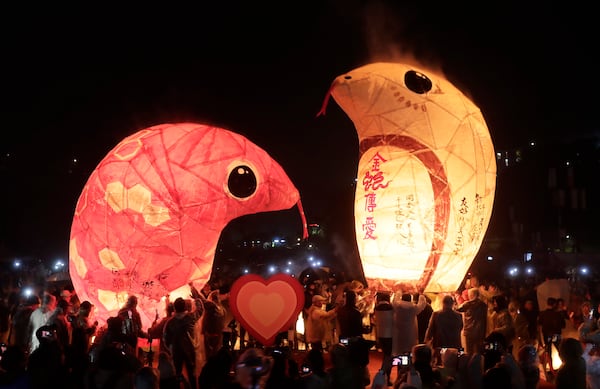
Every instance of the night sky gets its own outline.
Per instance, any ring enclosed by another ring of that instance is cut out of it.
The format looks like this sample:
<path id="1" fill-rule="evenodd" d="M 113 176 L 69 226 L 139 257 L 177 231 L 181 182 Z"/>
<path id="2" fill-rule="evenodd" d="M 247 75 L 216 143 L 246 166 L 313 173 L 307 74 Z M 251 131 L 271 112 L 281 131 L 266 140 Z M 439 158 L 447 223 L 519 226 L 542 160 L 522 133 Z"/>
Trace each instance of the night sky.
<path id="1" fill-rule="evenodd" d="M 596 121 L 598 80 L 595 59 L 597 33 L 590 4 L 580 1 L 542 6 L 482 3 L 473 8 L 446 2 L 441 7 L 434 2 L 366 1 L 326 1 L 279 2 L 268 6 L 253 2 L 230 2 L 184 8 L 45 9 L 37 8 L 4 10 L 0 25 L 2 54 L 0 166 L 2 213 L 0 221 L 0 256 L 18 255 L 67 256 L 70 226 L 76 201 L 89 175 L 106 153 L 125 137 L 145 127 L 166 122 L 193 121 L 217 125 L 241 134 L 264 149 L 281 164 L 300 191 L 308 221 L 321 223 L 347 241 L 353 238 L 353 182 L 358 161 L 357 139 L 353 125 L 332 99 L 326 117 L 315 117 L 334 77 L 373 61 L 417 61 L 442 71 L 479 105 L 487 121 L 497 149 L 512 149 L 532 140 L 582 136 L 599 130 Z M 299 229 L 299 220 L 289 216 L 293 228 Z"/>

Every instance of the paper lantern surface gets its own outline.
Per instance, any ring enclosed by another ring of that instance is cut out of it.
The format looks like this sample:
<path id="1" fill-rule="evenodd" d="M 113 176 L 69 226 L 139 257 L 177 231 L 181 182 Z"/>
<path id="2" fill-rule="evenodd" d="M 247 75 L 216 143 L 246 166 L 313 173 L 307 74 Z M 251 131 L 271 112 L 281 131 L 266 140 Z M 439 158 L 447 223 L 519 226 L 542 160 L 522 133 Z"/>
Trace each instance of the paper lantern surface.
<path id="1" fill-rule="evenodd" d="M 241 135 L 224 129 L 193 123 L 159 125 L 142 130 L 126 138 L 107 154 L 92 173 L 82 191 L 75 210 L 70 239 L 70 273 L 73 284 L 81 300 L 88 300 L 96 306 L 96 315 L 101 322 L 116 314 L 129 295 L 136 295 L 144 326 L 149 326 L 158 310 L 162 308 L 161 298 L 195 281 L 201 284 L 209 279 L 220 234 L 228 222 L 240 216 L 262 212 L 288 209 L 297 204 L 301 212 L 299 193 L 280 166 L 263 150 Z"/>
<path id="2" fill-rule="evenodd" d="M 230 307 L 233 315 L 252 336 L 265 346 L 271 346 L 279 333 L 288 330 L 295 322 L 304 304 L 304 290 L 301 284 L 293 277 L 283 274 L 277 274 L 266 280 L 257 275 L 244 275 L 234 282 L 230 291 Z"/>
<path id="3" fill-rule="evenodd" d="M 479 249 L 490 219 L 495 191 L 496 170 L 495 155 L 490 134 L 479 108 L 458 89 L 442 76 L 431 71 L 404 64 L 390 63 L 374 63 L 356 69 L 335 79 L 329 92 L 353 122 L 358 133 L 360 154 L 355 201 L 355 230 L 364 273 L 370 284 L 386 289 L 398 288 L 442 292 L 456 291 Z"/>

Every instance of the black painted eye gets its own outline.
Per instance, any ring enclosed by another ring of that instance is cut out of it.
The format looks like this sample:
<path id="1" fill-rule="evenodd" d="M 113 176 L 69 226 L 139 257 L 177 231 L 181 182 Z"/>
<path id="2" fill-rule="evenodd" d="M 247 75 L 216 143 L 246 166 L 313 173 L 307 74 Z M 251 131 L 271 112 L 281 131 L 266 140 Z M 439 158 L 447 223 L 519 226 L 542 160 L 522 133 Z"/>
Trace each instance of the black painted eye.
<path id="1" fill-rule="evenodd" d="M 422 73 L 412 70 L 411 70 L 407 72 L 406 71 L 404 79 L 406 87 L 412 91 L 419 94 L 423 94 L 430 91 L 432 88 L 432 82 L 427 76 Z"/>
<path id="2" fill-rule="evenodd" d="M 232 195 L 238 198 L 245 198 L 249 197 L 255 193 L 257 186 L 257 180 L 255 175 L 251 168 L 245 165 L 238 165 L 232 169 L 229 175 L 227 184 L 229 190 Z"/>

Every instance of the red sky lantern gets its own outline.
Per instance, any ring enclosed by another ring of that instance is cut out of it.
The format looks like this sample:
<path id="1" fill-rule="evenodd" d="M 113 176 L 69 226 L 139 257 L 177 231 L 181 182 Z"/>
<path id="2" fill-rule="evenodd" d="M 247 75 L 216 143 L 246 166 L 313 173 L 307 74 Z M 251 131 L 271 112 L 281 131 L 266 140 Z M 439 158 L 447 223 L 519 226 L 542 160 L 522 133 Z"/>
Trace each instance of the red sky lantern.
<path id="1" fill-rule="evenodd" d="M 440 74 L 421 68 L 399 63 L 374 63 L 358 68 L 336 78 L 329 92 L 353 122 L 358 133 L 360 157 L 355 198 L 355 231 L 364 272 L 369 284 L 381 289 L 424 290 L 428 292 L 451 292 L 458 288 L 479 249 L 490 220 L 495 192 L 496 168 L 494 148 L 486 123 L 478 107 Z"/>
<path id="2" fill-rule="evenodd" d="M 82 191 L 75 210 L 70 239 L 70 273 L 73 284 L 81 300 L 88 300 L 96 306 L 96 316 L 101 322 L 114 315 L 130 295 L 136 295 L 144 326 L 149 326 L 162 306 L 161 298 L 193 282 L 204 284 L 211 274 L 216 246 L 222 230 L 232 220 L 243 215 L 288 209 L 298 205 L 306 235 L 306 226 L 298 192 L 280 165 L 263 150 L 241 135 L 220 128 L 192 123 L 159 125 L 142 130 L 124 139 L 96 167 Z"/>

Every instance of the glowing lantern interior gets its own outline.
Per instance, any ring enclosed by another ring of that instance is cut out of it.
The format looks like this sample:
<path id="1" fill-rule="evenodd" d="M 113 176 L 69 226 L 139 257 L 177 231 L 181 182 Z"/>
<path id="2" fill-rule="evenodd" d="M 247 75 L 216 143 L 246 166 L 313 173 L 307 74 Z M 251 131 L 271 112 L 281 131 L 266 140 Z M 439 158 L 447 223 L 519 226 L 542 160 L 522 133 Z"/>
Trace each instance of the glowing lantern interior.
<path id="1" fill-rule="evenodd" d="M 123 140 L 101 161 L 88 180 L 77 203 L 70 238 L 70 273 L 73 284 L 81 300 L 88 300 L 96 306 L 96 316 L 101 323 L 118 312 L 130 294 L 138 296 L 138 306 L 144 326 L 150 326 L 157 311 L 162 311 L 164 304 L 160 299 L 169 294 L 172 300 L 179 296 L 189 297 L 188 283 L 204 284 L 210 277 L 216 246 L 222 230 L 228 222 L 242 215 L 288 209 L 298 204 L 300 212 L 299 193 L 281 167 L 263 150 L 240 135 L 220 128 L 191 123 L 160 125 L 143 130 Z"/>
<path id="2" fill-rule="evenodd" d="M 352 120 L 358 133 L 360 153 L 355 201 L 356 237 L 365 275 L 370 284 L 377 284 L 378 288 L 401 288 L 422 289 L 428 292 L 444 292 L 456 290 L 478 251 L 490 219 L 495 191 L 496 167 L 494 150 L 489 131 L 478 107 L 442 76 L 432 72 L 397 63 L 376 63 L 361 67 L 337 78 L 331 88 L 331 95 Z"/>

